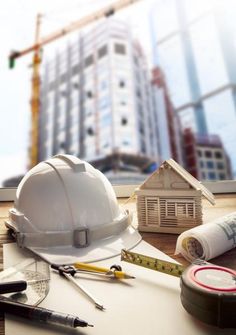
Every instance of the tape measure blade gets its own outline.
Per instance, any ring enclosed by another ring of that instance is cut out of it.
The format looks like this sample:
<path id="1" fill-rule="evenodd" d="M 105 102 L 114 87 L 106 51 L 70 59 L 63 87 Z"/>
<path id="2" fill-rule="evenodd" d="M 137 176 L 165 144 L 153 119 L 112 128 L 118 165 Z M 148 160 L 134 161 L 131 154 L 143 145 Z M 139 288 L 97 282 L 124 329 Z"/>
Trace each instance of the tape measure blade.
<path id="1" fill-rule="evenodd" d="M 173 276 L 180 277 L 185 269 L 182 265 L 162 260 L 148 256 L 137 253 L 136 253 L 122 249 L 121 254 L 121 260 L 125 261 L 129 263 L 144 267 L 156 271 L 171 275 Z"/>

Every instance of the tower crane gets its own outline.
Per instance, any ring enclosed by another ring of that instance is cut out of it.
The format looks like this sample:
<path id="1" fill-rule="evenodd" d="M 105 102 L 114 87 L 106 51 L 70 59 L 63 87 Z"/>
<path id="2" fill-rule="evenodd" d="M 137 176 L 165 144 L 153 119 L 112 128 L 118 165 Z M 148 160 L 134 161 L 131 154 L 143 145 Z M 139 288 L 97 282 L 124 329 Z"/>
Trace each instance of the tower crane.
<path id="1" fill-rule="evenodd" d="M 93 22 L 95 22 L 103 18 L 106 18 L 114 14 L 118 11 L 141 0 L 120 0 L 111 5 L 109 5 L 86 16 L 81 19 L 70 24 L 44 37 L 40 38 L 40 30 L 42 14 L 37 15 L 35 35 L 35 40 L 33 45 L 20 51 L 14 51 L 10 53 L 9 58 L 9 65 L 10 69 L 14 68 L 16 59 L 31 53 L 33 51 L 33 59 L 32 66 L 33 66 L 31 102 L 31 134 L 30 157 L 30 169 L 38 163 L 39 128 L 38 126 L 39 122 L 40 102 L 40 65 L 42 61 L 41 56 L 41 48 L 46 45 L 56 40 Z"/>

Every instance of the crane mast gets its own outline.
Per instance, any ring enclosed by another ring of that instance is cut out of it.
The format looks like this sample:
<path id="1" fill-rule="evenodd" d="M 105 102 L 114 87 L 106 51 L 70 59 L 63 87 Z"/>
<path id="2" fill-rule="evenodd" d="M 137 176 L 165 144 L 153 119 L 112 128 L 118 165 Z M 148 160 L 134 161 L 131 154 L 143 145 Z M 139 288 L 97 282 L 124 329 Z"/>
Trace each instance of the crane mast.
<path id="1" fill-rule="evenodd" d="M 31 106 L 31 119 L 32 117 L 31 124 L 31 147 L 29 148 L 30 152 L 30 169 L 38 163 L 38 155 L 39 135 L 39 131 L 38 127 L 39 123 L 40 99 L 40 66 L 41 60 L 40 49 L 39 45 L 35 50 L 34 48 L 33 61 L 32 87 Z M 35 39 L 35 44 L 38 45 L 39 41 L 40 32 L 41 18 L 41 14 L 38 14 L 36 22 Z"/>

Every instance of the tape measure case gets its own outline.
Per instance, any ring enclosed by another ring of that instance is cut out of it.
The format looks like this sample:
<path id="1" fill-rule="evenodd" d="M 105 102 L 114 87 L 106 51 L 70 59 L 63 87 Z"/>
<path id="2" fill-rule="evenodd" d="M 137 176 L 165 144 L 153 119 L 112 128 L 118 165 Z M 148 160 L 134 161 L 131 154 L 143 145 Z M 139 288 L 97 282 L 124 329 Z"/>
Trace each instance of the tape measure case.
<path id="1" fill-rule="evenodd" d="M 181 302 L 186 311 L 198 319 L 208 324 L 223 328 L 236 328 L 236 284 L 235 286 L 236 275 L 235 271 L 226 268 L 215 266 L 206 262 L 205 264 L 198 265 L 194 264 L 188 267 L 183 273 L 180 278 L 181 294 Z"/>

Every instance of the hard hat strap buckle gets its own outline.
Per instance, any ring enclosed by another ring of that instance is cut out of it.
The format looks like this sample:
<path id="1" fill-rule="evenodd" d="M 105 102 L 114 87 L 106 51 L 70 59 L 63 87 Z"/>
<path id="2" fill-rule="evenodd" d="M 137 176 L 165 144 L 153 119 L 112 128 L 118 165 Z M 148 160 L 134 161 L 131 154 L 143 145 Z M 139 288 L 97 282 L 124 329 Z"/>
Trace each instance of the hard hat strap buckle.
<path id="1" fill-rule="evenodd" d="M 25 238 L 24 234 L 21 233 L 17 231 L 13 232 L 15 233 L 15 236 L 17 243 L 19 247 L 24 248 L 24 242 Z"/>
<path id="2" fill-rule="evenodd" d="M 74 246 L 77 248 L 83 248 L 89 246 L 91 241 L 90 240 L 89 228 L 85 227 L 80 227 L 82 228 L 76 228 L 78 229 L 74 230 Z"/>

